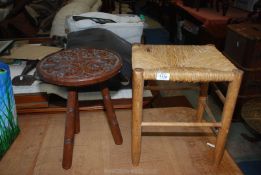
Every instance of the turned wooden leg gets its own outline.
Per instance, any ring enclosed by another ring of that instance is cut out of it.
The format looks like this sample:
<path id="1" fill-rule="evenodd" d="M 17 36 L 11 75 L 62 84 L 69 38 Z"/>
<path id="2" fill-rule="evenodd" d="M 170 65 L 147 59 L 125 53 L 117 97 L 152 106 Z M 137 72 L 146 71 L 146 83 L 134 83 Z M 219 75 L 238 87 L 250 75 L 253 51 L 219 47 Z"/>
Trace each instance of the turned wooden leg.
<path id="1" fill-rule="evenodd" d="M 233 81 L 229 83 L 228 89 L 225 102 L 223 109 L 221 124 L 222 124 L 220 129 L 219 130 L 217 138 L 215 152 L 214 159 L 214 163 L 217 167 L 219 165 L 222 159 L 224 153 L 227 136 L 231 122 L 235 106 L 238 94 L 240 87 L 242 76 L 242 71 L 237 71 L 236 73 Z"/>
<path id="2" fill-rule="evenodd" d="M 134 166 L 138 166 L 140 161 L 141 149 L 141 124 L 142 120 L 143 100 L 143 90 L 144 86 L 143 73 L 143 69 L 135 69 L 133 72 L 133 91 L 132 112 L 132 143 L 131 147 L 132 159 L 132 163 Z"/>
<path id="3" fill-rule="evenodd" d="M 78 94 L 78 92 L 76 92 L 75 99 L 75 134 L 78 134 L 80 131 L 80 124 L 79 109 Z"/>
<path id="4" fill-rule="evenodd" d="M 123 141 L 121 133 L 117 119 L 115 113 L 111 100 L 109 90 L 105 84 L 103 83 L 99 86 L 101 86 L 101 90 L 103 98 L 104 106 L 105 106 L 106 114 L 111 131 L 112 135 L 114 139 L 115 144 L 119 145 L 122 144 Z"/>
<path id="5" fill-rule="evenodd" d="M 71 166 L 72 162 L 73 148 L 74 141 L 75 123 L 75 110 L 76 96 L 77 92 L 74 90 L 68 90 L 67 108 L 67 112 L 65 124 L 65 130 L 64 143 L 63 156 L 63 160 L 62 165 L 64 169 L 69 169 Z"/>
<path id="6" fill-rule="evenodd" d="M 197 114 L 196 113 L 197 121 L 200 122 L 201 122 L 203 117 L 204 113 L 205 106 L 204 105 L 206 101 L 208 94 L 208 88 L 209 84 L 207 83 L 201 83 L 200 86 L 200 93 L 199 91 L 200 95 L 199 93 L 198 103 Z"/>

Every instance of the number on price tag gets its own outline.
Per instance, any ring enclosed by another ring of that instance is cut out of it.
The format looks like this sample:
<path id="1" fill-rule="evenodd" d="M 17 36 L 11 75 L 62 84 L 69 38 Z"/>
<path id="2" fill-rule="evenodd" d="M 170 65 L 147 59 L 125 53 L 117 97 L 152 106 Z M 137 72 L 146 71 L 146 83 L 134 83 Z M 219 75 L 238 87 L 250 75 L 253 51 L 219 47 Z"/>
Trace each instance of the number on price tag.
<path id="1" fill-rule="evenodd" d="M 170 78 L 170 73 L 168 73 L 158 72 L 156 75 L 156 80 L 169 80 Z"/>

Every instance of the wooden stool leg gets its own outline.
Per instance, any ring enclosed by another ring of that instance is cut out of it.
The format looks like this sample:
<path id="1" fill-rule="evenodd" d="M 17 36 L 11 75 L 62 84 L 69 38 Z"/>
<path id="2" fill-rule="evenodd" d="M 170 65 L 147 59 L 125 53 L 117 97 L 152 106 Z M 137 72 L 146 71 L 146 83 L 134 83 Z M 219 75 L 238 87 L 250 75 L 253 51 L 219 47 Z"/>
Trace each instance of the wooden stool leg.
<path id="1" fill-rule="evenodd" d="M 79 109 L 78 94 L 78 92 L 76 92 L 75 99 L 75 109 L 74 107 L 75 111 L 75 134 L 78 134 L 80 131 L 80 124 Z"/>
<path id="2" fill-rule="evenodd" d="M 74 141 L 75 123 L 75 110 L 76 96 L 77 92 L 73 90 L 69 90 L 68 92 L 67 107 L 67 112 L 65 124 L 65 130 L 64 143 L 63 156 L 63 160 L 62 165 L 64 169 L 69 169 L 71 166 L 72 162 L 73 148 Z"/>
<path id="3" fill-rule="evenodd" d="M 205 108 L 204 104 L 206 101 L 208 93 L 208 88 L 209 84 L 207 83 L 201 83 L 200 86 L 200 90 L 198 102 L 197 115 L 196 113 L 197 119 L 198 120 L 196 121 L 201 122 L 204 114 L 204 110 Z"/>
<path id="4" fill-rule="evenodd" d="M 111 100 L 109 90 L 105 84 L 103 83 L 99 86 L 101 86 L 101 88 L 103 99 L 104 105 L 106 110 L 106 114 L 111 131 L 114 139 L 115 144 L 120 145 L 121 145 L 123 141 L 121 133 L 117 119 L 115 113 Z"/>
<path id="5" fill-rule="evenodd" d="M 138 166 L 139 164 L 141 152 L 141 124 L 142 120 L 143 100 L 143 91 L 144 85 L 143 74 L 143 70 L 141 69 L 135 69 L 133 72 L 133 96 L 132 109 L 133 107 L 132 114 L 132 143 L 131 147 L 132 159 L 132 163 L 134 166 Z"/>
<path id="6" fill-rule="evenodd" d="M 238 94 L 240 87 L 242 77 L 242 73 L 241 71 L 237 71 L 235 77 L 233 81 L 229 83 L 228 89 L 222 115 L 221 127 L 218 133 L 216 144 L 214 159 L 214 163 L 217 167 L 219 165 L 222 159 L 224 153 L 227 136 L 231 122 L 235 106 Z"/>

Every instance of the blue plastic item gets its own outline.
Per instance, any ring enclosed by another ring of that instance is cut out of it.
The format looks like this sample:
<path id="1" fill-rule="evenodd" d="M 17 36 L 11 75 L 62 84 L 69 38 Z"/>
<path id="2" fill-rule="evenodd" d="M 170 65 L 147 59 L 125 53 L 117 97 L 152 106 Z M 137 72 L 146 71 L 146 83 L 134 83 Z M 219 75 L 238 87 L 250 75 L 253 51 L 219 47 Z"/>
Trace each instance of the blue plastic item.
<path id="1" fill-rule="evenodd" d="M 0 160 L 13 142 L 17 136 L 20 130 L 18 126 L 16 109 L 11 80 L 10 74 L 10 70 L 8 65 L 1 62 L 0 63 Z"/>

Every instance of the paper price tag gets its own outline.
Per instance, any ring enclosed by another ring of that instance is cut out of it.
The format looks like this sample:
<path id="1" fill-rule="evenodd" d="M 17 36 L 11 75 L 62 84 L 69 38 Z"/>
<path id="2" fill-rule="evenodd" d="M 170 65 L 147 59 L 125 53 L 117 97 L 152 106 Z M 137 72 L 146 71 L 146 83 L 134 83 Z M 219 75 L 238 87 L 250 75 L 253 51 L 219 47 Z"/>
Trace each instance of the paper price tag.
<path id="1" fill-rule="evenodd" d="M 170 78 L 170 73 L 168 73 L 158 72 L 156 75 L 156 80 L 169 80 Z"/>

